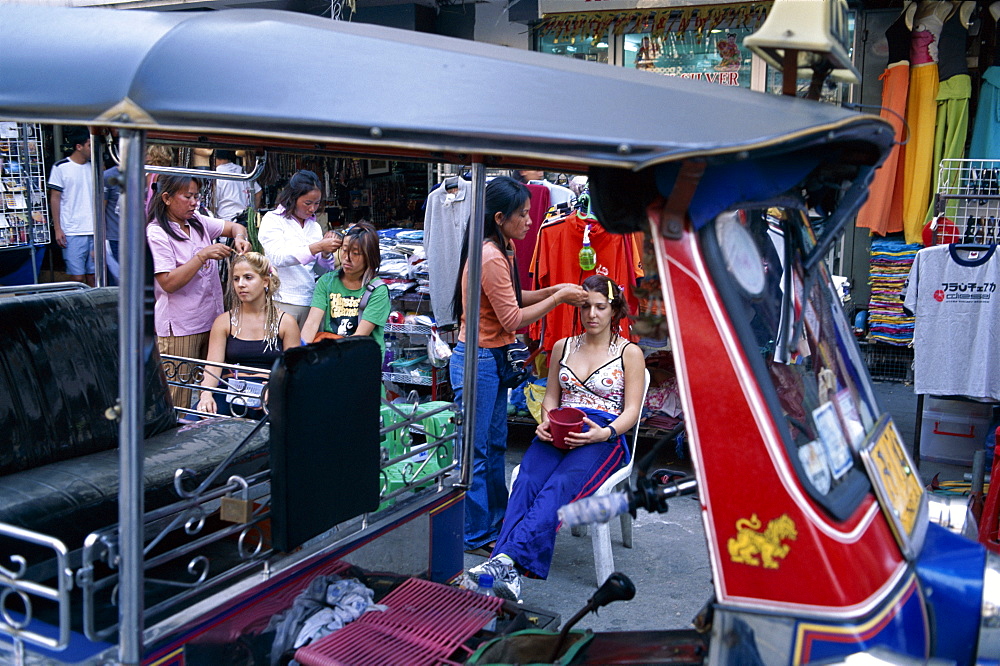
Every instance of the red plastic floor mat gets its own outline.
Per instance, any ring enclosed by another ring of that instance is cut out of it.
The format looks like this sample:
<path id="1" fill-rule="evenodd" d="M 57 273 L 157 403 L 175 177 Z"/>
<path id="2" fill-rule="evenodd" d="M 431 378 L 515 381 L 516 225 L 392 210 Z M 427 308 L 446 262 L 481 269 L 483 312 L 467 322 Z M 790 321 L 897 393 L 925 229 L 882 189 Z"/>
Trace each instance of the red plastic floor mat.
<path id="1" fill-rule="evenodd" d="M 496 617 L 503 603 L 502 599 L 419 579 L 409 579 L 381 601 L 389 609 L 383 612 L 372 611 L 340 630 L 296 651 L 295 660 L 306 666 L 383 666 L 397 664 L 409 666 L 455 664 L 447 659 L 466 641 Z"/>

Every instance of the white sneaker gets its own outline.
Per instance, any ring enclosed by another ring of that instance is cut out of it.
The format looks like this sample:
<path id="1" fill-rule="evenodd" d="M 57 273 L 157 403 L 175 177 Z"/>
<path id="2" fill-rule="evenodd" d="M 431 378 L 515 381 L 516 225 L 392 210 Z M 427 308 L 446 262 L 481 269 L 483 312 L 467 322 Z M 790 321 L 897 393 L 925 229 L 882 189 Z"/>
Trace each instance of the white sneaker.
<path id="1" fill-rule="evenodd" d="M 521 587 L 519 574 L 508 556 L 500 554 L 468 570 L 467 575 L 478 584 L 479 577 L 484 574 L 492 575 L 494 579 L 494 593 L 499 597 L 517 602 L 519 600 Z"/>

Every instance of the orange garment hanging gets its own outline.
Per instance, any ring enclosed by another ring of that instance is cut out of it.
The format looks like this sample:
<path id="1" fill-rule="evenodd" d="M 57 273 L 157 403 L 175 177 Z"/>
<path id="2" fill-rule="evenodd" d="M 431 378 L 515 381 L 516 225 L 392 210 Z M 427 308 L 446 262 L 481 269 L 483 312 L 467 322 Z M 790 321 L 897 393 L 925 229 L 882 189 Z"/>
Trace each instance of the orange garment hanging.
<path id="1" fill-rule="evenodd" d="M 580 266 L 578 259 L 586 224 L 574 211 L 560 221 L 556 220 L 543 225 L 539 231 L 534 263 L 532 270 L 536 289 L 562 283 L 581 284 L 586 278 L 599 273 L 611 279 L 623 289 L 630 313 L 636 312 L 638 303 L 634 293 L 635 266 L 629 236 L 608 233 L 596 221 L 592 224 L 590 234 L 591 245 L 596 252 L 597 262 L 596 268 L 585 272 Z M 581 332 L 576 309 L 562 303 L 530 327 L 530 338 L 540 341 L 542 349 L 550 352 L 557 340 Z M 627 320 L 623 320 L 619 334 L 635 342 Z"/>
<path id="2" fill-rule="evenodd" d="M 883 87 L 881 117 L 892 125 L 896 142 L 886 160 L 876 173 L 870 188 L 870 196 L 859 212 L 856 226 L 867 228 L 880 235 L 903 231 L 903 192 L 902 177 L 905 146 L 900 145 L 905 139 L 903 118 L 906 112 L 910 72 L 909 60 L 911 36 L 910 23 L 917 3 L 910 3 L 885 33 L 888 49 L 887 67 L 880 77 Z"/>
<path id="3" fill-rule="evenodd" d="M 876 173 L 870 188 L 870 197 L 858 213 L 857 226 L 871 229 L 875 233 L 881 235 L 903 231 L 903 192 L 902 179 L 896 177 L 903 174 L 905 146 L 899 144 L 903 138 L 904 126 L 902 115 L 905 114 L 910 71 L 909 62 L 895 63 L 883 73 L 880 78 L 883 82 L 883 92 L 881 117 L 892 124 L 897 141 L 886 160 Z M 889 112 L 889 108 L 898 111 L 899 116 Z"/>

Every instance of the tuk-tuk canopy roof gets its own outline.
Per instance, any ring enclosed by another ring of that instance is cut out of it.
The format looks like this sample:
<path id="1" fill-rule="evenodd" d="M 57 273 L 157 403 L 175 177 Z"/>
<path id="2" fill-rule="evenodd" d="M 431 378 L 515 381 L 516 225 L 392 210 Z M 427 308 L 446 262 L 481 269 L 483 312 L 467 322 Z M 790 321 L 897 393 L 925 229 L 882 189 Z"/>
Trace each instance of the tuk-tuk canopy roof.
<path id="1" fill-rule="evenodd" d="M 257 134 L 274 138 L 320 142 L 432 158 L 445 152 L 499 157 L 507 162 L 601 165 L 634 169 L 690 156 L 736 154 L 853 139 L 878 144 L 878 153 L 891 143 L 891 126 L 877 118 L 810 101 L 792 99 L 481 43 L 272 10 L 228 10 L 213 12 L 154 12 L 0 5 L 0 118 L 56 123 L 102 125 L 204 134 Z"/>

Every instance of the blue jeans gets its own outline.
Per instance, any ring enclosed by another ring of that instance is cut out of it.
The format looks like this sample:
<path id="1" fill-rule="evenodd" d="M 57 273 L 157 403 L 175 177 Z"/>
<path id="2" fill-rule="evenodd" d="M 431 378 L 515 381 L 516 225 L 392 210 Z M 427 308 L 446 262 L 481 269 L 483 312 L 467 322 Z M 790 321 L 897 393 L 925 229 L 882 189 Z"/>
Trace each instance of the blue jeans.
<path id="1" fill-rule="evenodd" d="M 507 505 L 508 497 L 505 481 L 505 453 L 507 445 L 507 390 L 500 387 L 496 361 L 490 350 L 479 348 L 477 352 L 477 388 L 474 400 L 475 428 L 473 447 L 472 480 L 465 499 L 465 518 L 464 545 L 466 550 L 476 549 L 498 539 Z M 450 361 L 450 379 L 459 408 L 464 410 L 464 367 L 466 351 L 466 344 L 460 341 L 454 349 Z"/>

